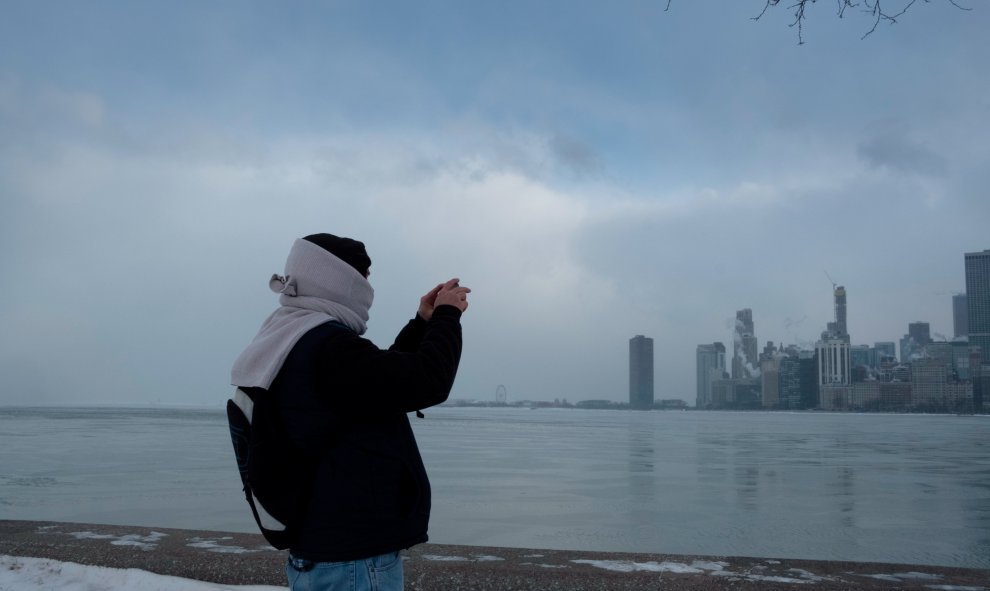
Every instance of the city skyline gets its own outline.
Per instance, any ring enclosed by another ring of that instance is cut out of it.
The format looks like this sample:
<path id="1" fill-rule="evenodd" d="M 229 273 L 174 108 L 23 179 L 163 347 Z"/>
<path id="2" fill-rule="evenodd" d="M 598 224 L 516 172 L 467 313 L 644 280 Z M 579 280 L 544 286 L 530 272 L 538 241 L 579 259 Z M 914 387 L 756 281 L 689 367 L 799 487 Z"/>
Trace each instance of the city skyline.
<path id="1" fill-rule="evenodd" d="M 698 345 L 696 351 L 697 408 L 743 408 L 850 410 L 913 410 L 971 412 L 984 412 L 984 399 L 990 404 L 990 364 L 983 351 L 990 352 L 990 254 L 989 250 L 964 253 L 966 293 L 951 296 L 955 336 L 950 340 L 940 334 L 933 335 L 929 322 L 910 321 L 898 348 L 890 341 L 853 345 L 847 321 L 848 301 L 845 287 L 833 282 L 833 320 L 828 322 L 813 351 L 768 340 L 760 357 L 760 372 L 741 372 L 741 359 L 745 359 L 753 339 L 754 319 L 750 308 L 737 311 L 733 335 L 735 350 L 731 374 L 717 368 L 719 343 Z"/>
<path id="2" fill-rule="evenodd" d="M 887 342 L 894 342 L 901 339 L 900 335 L 886 335 L 888 338 L 864 339 L 859 343 L 855 337 L 855 326 L 851 333 L 848 328 L 849 322 L 844 318 L 842 322 L 831 320 L 826 321 L 824 330 L 812 328 L 805 331 L 801 338 L 790 340 L 778 338 L 767 338 L 757 335 L 756 343 L 758 348 L 769 341 L 779 345 L 792 345 L 804 350 L 814 350 L 816 342 L 821 338 L 820 334 L 832 332 L 837 326 L 842 326 L 844 336 L 849 339 L 851 343 L 862 344 L 871 344 Z M 917 334 L 927 334 L 927 341 L 951 341 L 957 338 L 954 334 L 957 312 L 956 303 L 960 297 L 965 301 L 965 293 L 945 293 L 950 299 L 946 299 L 946 305 L 947 311 L 932 314 L 933 317 L 943 317 L 943 321 L 948 321 L 951 325 L 952 330 L 944 332 L 932 328 L 933 323 L 925 318 L 917 318 L 905 319 L 901 332 L 913 336 Z M 736 322 L 724 342 L 733 343 L 739 334 Z M 759 314 L 748 308 L 752 325 L 756 326 Z M 842 308 L 845 313 L 846 305 L 846 299 L 845 286 L 838 286 L 842 291 Z M 835 294 L 833 290 L 833 314 L 836 309 Z M 813 333 L 819 336 L 816 338 L 807 338 Z M 898 358 L 900 358 L 900 347 L 898 346 Z M 738 322 L 738 315 L 741 310 L 736 312 Z"/>
<path id="3" fill-rule="evenodd" d="M 0 369 L 7 383 L 1 404 L 221 405 L 229 395 L 229 366 L 278 303 L 266 285 L 297 237 L 326 231 L 364 241 L 371 259 L 375 296 L 365 337 L 387 348 L 429 288 L 456 275 L 473 290 L 454 397 L 490 399 L 502 383 L 514 399 L 627 399 L 627 341 L 638 333 L 655 338 L 656 397 L 695 400 L 695 345 L 724 341 L 731 365 L 735 311 L 751 308 L 760 347 L 768 340 L 812 346 L 832 316 L 832 280 L 849 288 L 848 325 L 855 343 L 897 340 L 913 320 L 929 321 L 932 333 L 953 334 L 950 296 L 965 289 L 960 253 L 985 249 L 990 121 L 986 114 L 989 9 L 958 10 L 940 3 L 917 3 L 903 18 L 864 39 L 861 19 L 836 19 L 821 2 L 801 46 L 783 4 L 753 22 L 763 2 L 678 2 L 667 12 L 662 3 L 636 2 L 620 7 L 598 3 L 320 3 L 284 7 L 262 2 L 166 4 L 56 1 L 11 3 L 0 21 L 0 286 Z"/>

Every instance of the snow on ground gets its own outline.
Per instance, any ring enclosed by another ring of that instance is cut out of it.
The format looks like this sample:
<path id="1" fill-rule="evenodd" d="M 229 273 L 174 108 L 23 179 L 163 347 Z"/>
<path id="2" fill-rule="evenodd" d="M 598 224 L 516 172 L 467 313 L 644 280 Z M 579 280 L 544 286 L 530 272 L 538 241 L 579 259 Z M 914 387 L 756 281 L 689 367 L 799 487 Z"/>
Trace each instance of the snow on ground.
<path id="1" fill-rule="evenodd" d="M 159 541 L 167 536 L 167 534 L 153 531 L 148 536 L 143 536 L 136 534 L 131 534 L 119 536 L 108 534 L 99 534 L 88 531 L 70 532 L 70 534 L 77 539 L 104 539 L 111 540 L 111 545 L 126 546 L 136 546 L 143 550 L 148 551 L 156 549 Z"/>
<path id="2" fill-rule="evenodd" d="M 631 572 L 642 571 L 663 573 L 667 572 L 681 574 L 707 574 L 712 576 L 727 577 L 731 580 L 745 580 L 755 582 L 769 582 L 795 584 L 803 584 L 819 582 L 828 579 L 800 569 L 787 569 L 797 577 L 774 575 L 767 575 L 749 572 L 735 572 L 724 569 L 730 564 L 723 562 L 695 561 L 690 564 L 665 561 L 660 563 L 654 562 L 638 562 L 615 560 L 572 560 L 571 562 L 590 565 L 599 568 L 616 572 Z M 754 567 L 754 570 L 764 570 L 766 566 Z"/>
<path id="3" fill-rule="evenodd" d="M 258 585 L 225 585 L 157 574 L 136 569 L 118 569 L 84 565 L 47 559 L 0 555 L 0 591 L 129 591 L 135 589 L 146 591 L 284 591 L 285 587 Z M 640 562 L 609 560 L 570 560 L 574 563 L 585 564 L 615 572 L 631 572 L 642 571 L 662 573 L 701 574 L 738 580 L 799 584 L 813 583 L 833 579 L 795 568 L 786 569 L 791 576 L 772 575 L 753 573 L 767 567 L 756 566 L 746 572 L 734 572 L 726 569 L 729 563 L 721 562 L 695 561 L 690 564 L 674 562 Z M 846 574 L 893 582 L 913 581 L 932 582 L 942 579 L 941 575 L 916 572 L 902 572 L 890 574 Z M 457 556 L 423 555 L 425 560 L 479 562 L 504 560 L 500 557 L 488 555 Z M 247 552 L 252 550 L 218 544 L 218 540 L 197 539 L 193 546 L 213 551 L 232 552 Z M 925 586 L 935 591 L 990 591 L 987 587 L 940 584 L 929 584 Z M 115 542 L 144 544 L 150 541 L 114 538 Z M 566 565 L 537 564 L 545 568 L 567 568 Z M 779 561 L 766 561 L 775 564 Z"/>
<path id="4" fill-rule="evenodd" d="M 691 565 L 667 561 L 659 563 L 653 561 L 640 563 L 620 560 L 589 560 L 577 559 L 570 562 L 589 565 L 599 568 L 616 572 L 633 572 L 637 571 L 664 572 L 669 572 L 683 574 L 701 574 L 707 571 L 720 572 L 728 563 L 695 562 Z"/>
<path id="5" fill-rule="evenodd" d="M 426 560 L 432 561 L 447 562 L 469 561 L 470 562 L 492 562 L 506 560 L 503 558 L 498 556 L 479 554 L 472 555 L 470 558 L 461 556 L 451 555 L 441 555 L 425 554 L 420 556 Z"/>
<path id="6" fill-rule="evenodd" d="M 116 569 L 36 558 L 5 556 L 0 555 L 0 591 L 130 591 L 136 589 L 144 591 L 284 591 L 285 587 L 253 585 L 244 586 L 216 584 L 171 576 L 160 575 L 136 569 Z"/>
<path id="7" fill-rule="evenodd" d="M 270 546 L 264 545 L 251 549 L 225 543 L 226 541 L 234 539 L 230 536 L 225 536 L 219 538 L 213 539 L 194 537 L 186 546 L 199 549 L 203 549 L 211 552 L 220 553 L 227 553 L 238 554 L 265 551 L 271 550 Z"/>
<path id="8" fill-rule="evenodd" d="M 838 580 L 834 577 L 819 575 L 803 569 L 793 568 L 786 569 L 785 574 L 763 574 L 768 568 L 764 565 L 756 565 L 743 572 L 727 570 L 729 564 L 725 562 L 694 561 L 690 564 L 675 562 L 638 562 L 619 560 L 590 560 L 580 559 L 570 561 L 579 564 L 585 564 L 610 571 L 627 573 L 641 571 L 662 573 L 701 574 L 718 577 L 726 577 L 730 580 L 795 584 L 804 584 Z M 911 571 L 886 574 L 861 574 L 850 572 L 845 574 L 875 579 L 887 582 L 900 583 L 907 581 L 939 581 L 944 578 L 942 575 Z M 937 591 L 990 591 L 988 588 L 979 586 L 959 586 L 939 584 L 928 584 L 927 588 Z M 765 560 L 766 565 L 779 565 L 781 561 Z"/>

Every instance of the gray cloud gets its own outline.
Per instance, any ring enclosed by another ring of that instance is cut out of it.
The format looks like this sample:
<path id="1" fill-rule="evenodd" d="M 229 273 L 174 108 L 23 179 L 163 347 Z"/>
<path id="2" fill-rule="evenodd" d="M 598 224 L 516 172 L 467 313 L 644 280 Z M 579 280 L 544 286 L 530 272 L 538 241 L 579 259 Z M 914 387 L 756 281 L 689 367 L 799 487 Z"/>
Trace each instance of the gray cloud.
<path id="1" fill-rule="evenodd" d="M 558 133 L 551 136 L 549 140 L 549 147 L 557 162 L 574 175 L 580 177 L 585 177 L 599 173 L 603 168 L 603 163 L 601 158 L 590 145 L 573 136 Z"/>
<path id="2" fill-rule="evenodd" d="M 946 159 L 932 149 L 927 144 L 912 137 L 905 126 L 889 126 L 885 129 L 877 130 L 860 142 L 857 148 L 858 155 L 872 168 L 889 170 L 893 172 L 912 174 L 920 174 L 940 177 L 946 175 L 948 169 Z"/>

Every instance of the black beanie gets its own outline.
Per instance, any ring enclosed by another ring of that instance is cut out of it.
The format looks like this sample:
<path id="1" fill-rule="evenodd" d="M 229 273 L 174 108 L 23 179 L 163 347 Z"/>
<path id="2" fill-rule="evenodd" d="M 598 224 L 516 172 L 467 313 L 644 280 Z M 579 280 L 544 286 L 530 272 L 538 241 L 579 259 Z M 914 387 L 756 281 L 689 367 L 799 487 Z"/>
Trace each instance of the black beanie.
<path id="1" fill-rule="evenodd" d="M 349 264 L 367 278 L 371 260 L 366 251 L 363 243 L 359 241 L 326 233 L 319 233 L 310 235 L 302 238 L 319 246 Z"/>

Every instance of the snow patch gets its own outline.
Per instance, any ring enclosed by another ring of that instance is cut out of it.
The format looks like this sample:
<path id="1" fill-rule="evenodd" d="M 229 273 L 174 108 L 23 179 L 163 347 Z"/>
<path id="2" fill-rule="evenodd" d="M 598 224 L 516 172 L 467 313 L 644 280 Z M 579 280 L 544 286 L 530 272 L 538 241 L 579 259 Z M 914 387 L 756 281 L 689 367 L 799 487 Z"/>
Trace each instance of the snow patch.
<path id="1" fill-rule="evenodd" d="M 68 534 L 78 539 L 112 539 L 116 537 L 109 534 L 97 534 L 93 532 L 86 531 L 82 532 L 71 532 Z"/>
<path id="2" fill-rule="evenodd" d="M 907 580 L 924 581 L 937 581 L 943 579 L 943 575 L 932 574 L 913 571 L 908 572 L 904 572 L 885 574 L 868 574 L 848 573 L 864 577 L 871 578 L 887 582 L 892 582 L 899 583 Z"/>
<path id="3" fill-rule="evenodd" d="M 912 571 L 911 572 L 899 573 L 892 573 L 893 576 L 903 580 L 921 580 L 936 581 L 944 578 L 940 575 L 937 575 Z"/>
<path id="4" fill-rule="evenodd" d="M 424 554 L 421 558 L 432 561 L 450 562 L 457 561 L 470 561 L 470 559 L 465 557 L 440 555 Z"/>
<path id="5" fill-rule="evenodd" d="M 161 539 L 167 537 L 167 534 L 153 531 L 147 535 L 129 534 L 119 536 L 111 534 L 100 534 L 89 531 L 83 531 L 79 532 L 69 532 L 69 534 L 77 539 L 111 540 L 111 545 L 122 546 L 134 546 L 146 551 L 154 550 Z"/>
<path id="6" fill-rule="evenodd" d="M 568 565 L 550 564 L 544 563 L 522 562 L 521 561 L 520 565 L 536 566 L 543 568 L 553 569 L 557 569 L 568 568 Z"/>
<path id="7" fill-rule="evenodd" d="M 926 585 L 926 588 L 934 589 L 940 591 L 986 591 L 986 587 L 968 586 L 944 585 Z"/>
<path id="8" fill-rule="evenodd" d="M 730 564 L 723 562 L 695 561 L 690 564 L 671 562 L 650 562 L 640 563 L 629 561 L 607 560 L 572 560 L 571 562 L 589 565 L 611 571 L 628 573 L 640 571 L 655 572 L 669 572 L 679 574 L 708 574 L 712 576 L 725 577 L 732 581 L 771 582 L 777 583 L 802 584 L 821 582 L 829 579 L 801 569 L 791 569 L 787 571 L 797 576 L 766 575 L 735 572 L 724 569 Z M 765 571 L 766 567 L 760 566 L 755 568 Z"/>
<path id="9" fill-rule="evenodd" d="M 887 582 L 891 582 L 898 583 L 903 582 L 899 578 L 886 574 L 874 574 L 870 575 L 858 575 L 864 577 L 871 578 Z"/>
<path id="10" fill-rule="evenodd" d="M 815 582 L 819 582 L 829 580 L 828 578 L 817 575 L 806 570 L 794 568 L 791 568 L 786 571 L 792 573 L 793 573 L 803 579 Z"/>
<path id="11" fill-rule="evenodd" d="M 691 566 L 681 563 L 666 562 L 658 563 L 653 561 L 642 563 L 629 561 L 613 560 L 594 560 L 578 559 L 570 561 L 579 564 L 587 564 L 594 567 L 616 572 L 622 572 L 626 573 L 639 571 L 656 572 L 672 572 L 680 574 L 700 574 L 705 570 Z"/>
<path id="12" fill-rule="evenodd" d="M 812 583 L 813 581 L 806 579 L 798 579 L 790 577 L 780 576 L 744 574 L 746 575 L 739 575 L 745 580 L 755 582 L 768 582 L 794 584 L 803 584 Z"/>
<path id="13" fill-rule="evenodd" d="M 712 571 L 721 571 L 730 564 L 722 562 L 694 561 L 691 565 L 692 567 Z"/>
<path id="14" fill-rule="evenodd" d="M 485 562 L 504 561 L 505 559 L 501 557 L 492 555 L 472 555 L 471 558 L 453 555 L 443 555 L 423 554 L 422 558 L 433 561 L 450 562 Z"/>
<path id="15" fill-rule="evenodd" d="M 197 537 L 191 538 L 191 543 L 187 543 L 186 546 L 189 547 L 206 550 L 210 552 L 220 553 L 239 554 L 260 551 L 245 548 L 238 546 L 221 544 L 220 541 L 232 539 L 230 536 L 217 539 L 206 539 Z"/>
<path id="16" fill-rule="evenodd" d="M 160 575 L 136 569 L 117 569 L 83 565 L 46 559 L 8 556 L 0 555 L 0 589 L 15 589 L 19 591 L 130 591 L 136 589 L 147 591 L 284 591 L 284 587 L 253 585 L 244 586 L 215 584 L 177 577 Z"/>

